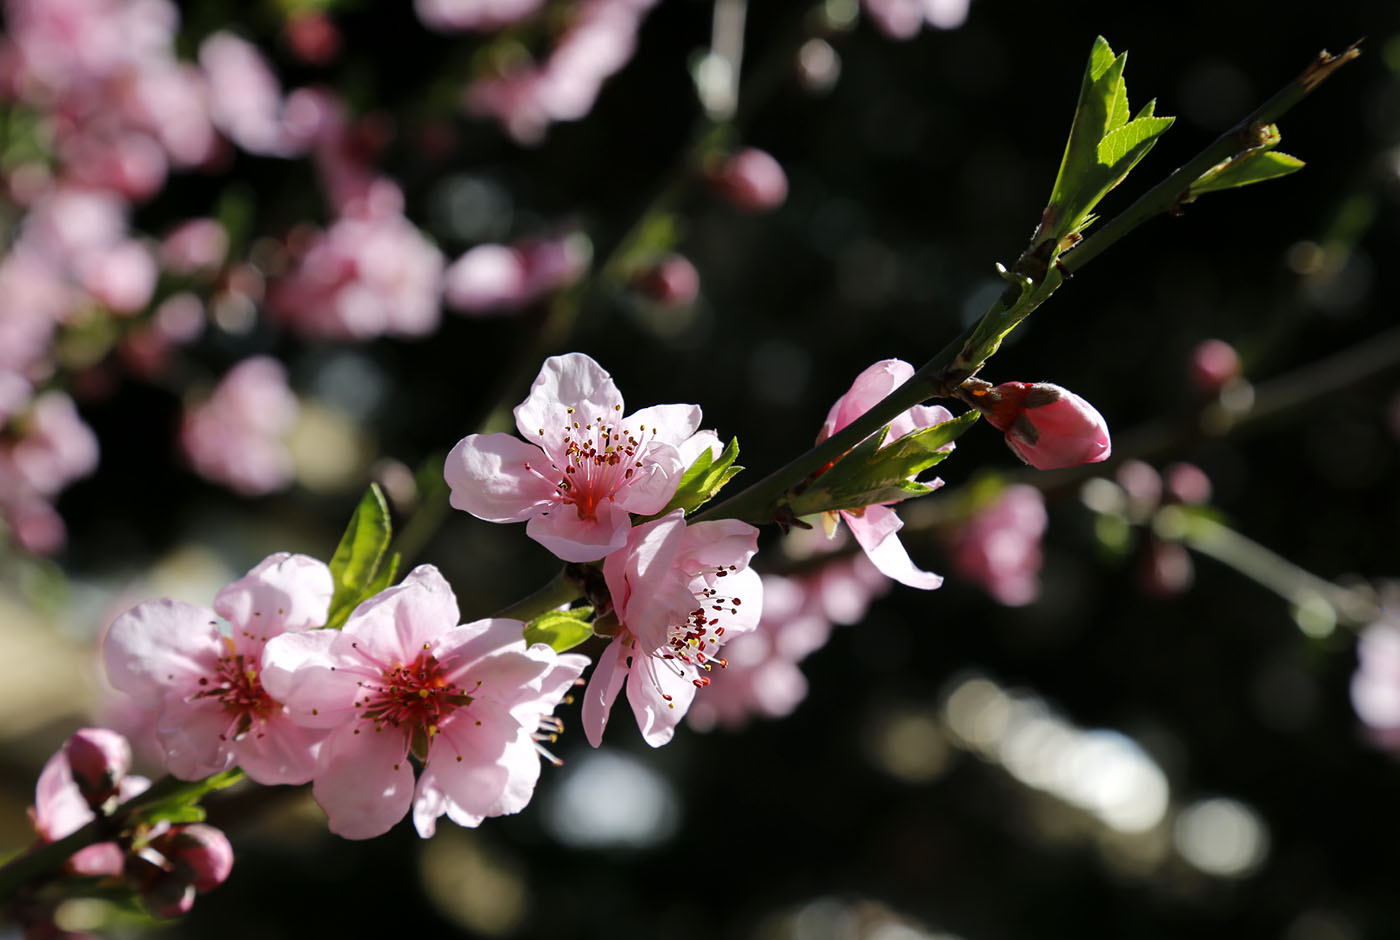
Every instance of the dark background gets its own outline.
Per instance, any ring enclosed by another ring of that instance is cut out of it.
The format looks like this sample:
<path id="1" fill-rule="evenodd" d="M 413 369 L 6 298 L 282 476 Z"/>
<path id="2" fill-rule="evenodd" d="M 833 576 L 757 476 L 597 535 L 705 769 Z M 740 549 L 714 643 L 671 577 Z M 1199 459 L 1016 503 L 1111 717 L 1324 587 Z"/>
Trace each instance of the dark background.
<path id="1" fill-rule="evenodd" d="M 1400 765 L 1366 739 L 1348 701 L 1354 636 L 1305 637 L 1282 600 L 1209 559 L 1198 559 L 1193 590 L 1162 600 L 1140 590 L 1137 554 L 1107 556 L 1072 483 L 1053 489 L 1042 600 L 1006 610 L 954 577 L 936 594 L 898 588 L 803 664 L 812 690 L 793 716 L 736 734 L 688 732 L 652 753 L 619 713 L 607 746 L 639 756 L 680 794 L 679 829 L 663 844 L 633 851 L 568 849 L 550 835 L 545 807 L 565 770 L 546 770 L 531 808 L 468 833 L 439 833 L 447 855 L 428 855 L 408 824 L 368 844 L 338 841 L 279 794 L 235 795 L 213 809 L 240 852 L 234 875 L 171 934 L 195 937 L 490 933 L 491 924 L 428 899 L 423 865 L 463 865 L 461 898 L 525 890 L 524 914 L 506 934 L 563 937 L 872 937 L 882 917 L 975 940 L 1018 937 L 1287 937 L 1293 940 L 1400 936 L 1396 890 Z M 1281 122 L 1284 149 L 1310 164 L 1287 180 L 1204 199 L 1178 218 L 1156 220 L 1085 269 L 1031 319 L 983 373 L 988 379 L 1056 381 L 1097 404 L 1122 444 L 1136 427 L 1165 420 L 1171 443 L 1152 460 L 1194 460 L 1213 477 L 1217 506 L 1240 531 L 1322 577 L 1396 575 L 1397 447 L 1390 429 L 1396 371 L 1350 383 L 1235 436 L 1193 433 L 1187 356 L 1207 336 L 1234 342 L 1257 383 L 1362 342 L 1395 322 L 1385 274 L 1398 247 L 1400 18 L 1393 2 L 1339 0 L 1290 16 L 1267 4 L 1010 4 L 981 0 L 961 28 L 894 43 L 865 22 L 832 40 L 843 60 L 839 84 L 822 96 L 783 81 L 753 103 L 740 139 L 775 154 L 792 181 L 789 201 L 772 214 L 744 215 L 698 188 L 685 199 L 682 249 L 700 270 L 703 292 L 693 315 L 658 315 L 621 290 L 592 293 L 565 348 L 588 352 L 613 373 L 629 404 L 698 400 L 710 426 L 739 437 L 752 476 L 808 447 L 829 405 L 871 361 L 894 356 L 919 364 L 958 332 L 1026 242 L 1056 173 L 1085 57 L 1096 33 L 1131 53 L 1126 73 L 1133 108 L 1152 96 L 1178 123 L 1101 212 L 1110 216 L 1298 73 L 1322 47 L 1337 51 L 1365 35 L 1364 54 Z M 454 256 L 469 245 L 435 222 L 444 180 L 463 174 L 497 183 L 515 207 L 495 238 L 527 236 L 569 218 L 605 252 L 676 168 L 699 115 L 684 63 L 708 39 L 710 4 L 667 0 L 646 19 L 636 55 L 583 122 L 554 126 L 540 148 L 519 149 L 492 126 L 440 107 L 477 41 L 428 34 L 403 2 L 337 11 L 347 51 L 326 70 L 295 65 L 255 15 L 248 27 L 273 53 L 286 85 L 325 80 L 394 117 L 398 132 L 383 163 L 408 191 L 408 213 Z M 873 729 L 890 712 L 935 712 L 950 681 L 970 670 L 1041 696 L 1076 727 L 1116 729 L 1135 738 L 1165 770 L 1176 805 L 1220 793 L 1250 805 L 1268 827 L 1269 849 L 1258 870 L 1239 878 L 1212 878 L 1166 851 L 1144 864 L 1089 817 L 945 742 L 945 765 L 925 783 L 903 782 L 870 757 Z M 102 472 L 65 495 L 72 570 L 98 572 L 113 557 L 154 558 L 204 520 L 264 519 L 302 543 L 234 542 L 249 566 L 267 547 L 329 554 L 356 494 L 293 493 L 247 503 L 213 489 L 167 458 L 179 400 L 170 390 L 127 380 L 108 400 L 83 407 L 105 444 Z M 213 371 L 258 350 L 283 356 L 299 389 L 314 384 L 327 363 L 351 352 L 384 380 L 385 395 L 363 420 L 384 453 L 414 466 L 474 428 L 542 314 L 494 320 L 448 318 L 432 339 L 342 348 L 312 344 L 266 327 L 247 337 L 206 337 L 192 354 Z M 469 620 L 528 592 L 553 573 L 551 558 L 518 531 L 453 514 L 419 558 L 443 567 Z M 258 230 L 272 234 L 318 212 L 307 166 L 240 156 L 236 169 L 259 195 Z M 804 29 L 804 4 L 751 3 L 745 62 L 754 67 Z M 981 470 L 1017 469 L 991 428 L 977 427 L 939 471 L 951 490 Z M 151 230 L 211 204 L 214 183 L 179 178 L 136 219 Z M 1329 279 L 1297 273 L 1289 248 L 1339 233 L 1345 265 Z M 187 11 L 191 41 L 240 11 L 208 2 Z M 936 535 L 910 533 L 910 553 L 927 568 L 950 571 Z M 449 129 L 453 146 L 429 156 L 421 132 Z M 588 749 L 575 731 L 557 749 L 570 764 Z"/>

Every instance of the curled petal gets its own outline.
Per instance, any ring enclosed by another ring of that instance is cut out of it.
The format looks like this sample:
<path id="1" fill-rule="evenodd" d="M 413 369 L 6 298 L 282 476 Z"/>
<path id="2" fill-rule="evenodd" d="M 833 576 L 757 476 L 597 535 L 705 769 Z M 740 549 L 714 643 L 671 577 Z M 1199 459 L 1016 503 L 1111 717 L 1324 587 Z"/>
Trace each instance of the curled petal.
<path id="1" fill-rule="evenodd" d="M 581 720 L 587 741 L 595 748 L 599 746 L 614 702 L 627 676 L 634 653 L 622 637 L 613 640 L 600 657 L 584 693 L 581 714 Z"/>
<path id="2" fill-rule="evenodd" d="M 925 590 L 938 588 L 944 580 L 939 575 L 923 571 L 915 566 L 897 536 L 902 523 L 892 509 L 882 506 L 867 506 L 860 515 L 842 511 L 841 515 L 846 521 L 853 535 L 869 559 L 882 574 L 908 586 Z"/>
<path id="3" fill-rule="evenodd" d="M 324 563 L 304 555 L 284 553 L 270 555 L 244 576 L 221 590 L 215 598 L 214 610 L 236 627 L 235 636 L 242 636 L 242 631 L 255 630 L 265 639 L 287 631 L 298 631 L 325 625 L 334 588 L 330 570 Z"/>
<path id="4" fill-rule="evenodd" d="M 688 710 L 697 690 L 694 681 L 698 675 L 695 668 L 672 660 L 659 661 L 652 659 L 642 664 L 643 668 L 634 668 L 628 676 L 627 696 L 644 740 L 652 747 L 659 747 L 669 742 L 673 736 L 676 726 Z"/>
<path id="5" fill-rule="evenodd" d="M 630 511 L 611 499 L 605 499 L 596 506 L 594 519 L 580 518 L 571 506 L 563 505 L 547 513 L 541 513 L 529 519 L 526 528 L 527 536 L 542 545 L 563 561 L 576 562 L 594 561 L 614 553 L 626 543 L 631 524 Z"/>

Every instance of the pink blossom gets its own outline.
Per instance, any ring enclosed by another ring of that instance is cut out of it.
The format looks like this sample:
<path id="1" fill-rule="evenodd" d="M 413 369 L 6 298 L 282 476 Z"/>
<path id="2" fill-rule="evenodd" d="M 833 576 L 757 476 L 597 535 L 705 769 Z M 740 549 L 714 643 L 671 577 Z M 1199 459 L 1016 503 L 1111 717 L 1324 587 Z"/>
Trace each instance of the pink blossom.
<path id="1" fill-rule="evenodd" d="M 214 218 L 193 218 L 180 223 L 165 236 L 160 248 L 160 260 L 164 268 L 175 273 L 189 274 L 222 266 L 228 251 L 228 237 L 222 225 Z"/>
<path id="2" fill-rule="evenodd" d="M 588 663 L 584 656 L 555 654 L 546 644 L 525 645 L 520 620 L 489 619 L 458 626 L 458 605 L 450 587 L 433 566 L 416 567 L 401 583 L 360 604 L 342 630 L 288 634 L 269 643 L 263 661 L 265 682 L 300 724 L 329 732 L 316 770 L 313 793 L 328 817 L 331 830 L 349 839 L 371 838 L 388 830 L 412 808 L 416 828 L 424 838 L 433 834 L 438 816 L 445 814 L 461 826 L 477 826 L 485 817 L 516 813 L 528 803 L 540 771 L 533 736 Z M 411 754 L 424 764 L 415 789 Z"/>
<path id="3" fill-rule="evenodd" d="M 282 35 L 289 48 L 304 62 L 314 65 L 327 65 L 339 54 L 342 43 L 342 37 L 333 20 L 322 11 L 314 9 L 305 9 L 291 14 L 285 23 Z"/>
<path id="4" fill-rule="evenodd" d="M 1229 343 L 1218 339 L 1207 339 L 1196 346 L 1191 355 L 1190 376 L 1196 390 L 1206 396 L 1218 395 L 1225 386 L 1240 376 L 1242 369 L 1241 362 L 1237 352 Z"/>
<path id="5" fill-rule="evenodd" d="M 448 454 L 444 473 L 451 490 L 451 505 L 486 521 L 501 523 L 527 521 L 526 534 L 565 561 L 583 562 L 598 559 L 624 546 L 631 526 L 630 514 L 649 515 L 661 511 L 674 493 L 686 466 L 678 449 L 696 431 L 702 414 L 698 406 L 675 404 L 652 406 L 623 417 L 623 399 L 610 375 L 587 355 L 575 353 L 547 358 L 526 400 L 513 411 L 523 440 L 504 433 L 468 435 Z"/>
<path id="6" fill-rule="evenodd" d="M 130 771 L 133 759 L 132 747 L 122 735 L 103 727 L 79 730 L 71 736 L 64 747 L 73 780 L 80 793 L 92 808 L 100 806 L 117 793 L 119 783 Z"/>
<path id="7" fill-rule="evenodd" d="M 72 738 L 46 762 L 38 779 L 31 817 L 37 834 L 45 843 L 57 841 L 75 832 L 96 817 L 93 804 L 84 795 L 75 779 L 70 759 Z M 104 842 L 89 846 L 74 854 L 67 863 L 68 869 L 83 875 L 121 875 L 123 868 L 123 852 L 115 842 Z M 107 795 L 121 801 L 127 800 L 145 791 L 151 782 L 143 777 L 125 774 L 124 769 L 118 776 L 113 792 Z M 83 729 L 76 733 L 102 742 L 104 751 L 121 750 L 121 744 L 110 740 L 121 736 L 105 729 Z M 129 745 L 126 751 L 129 760 Z"/>
<path id="8" fill-rule="evenodd" d="M 861 0 L 865 11 L 881 31 L 891 38 L 899 40 L 910 39 L 917 34 L 925 22 L 938 29 L 950 30 L 959 27 L 967 17 L 969 0 Z"/>
<path id="9" fill-rule="evenodd" d="M 572 284 L 583 274 L 591 257 L 591 245 L 585 235 L 571 234 L 560 238 L 526 241 L 514 246 L 483 244 L 470 249 L 449 267 L 444 276 L 444 298 L 448 306 L 464 313 L 480 315 L 522 308 L 545 296 Z"/>
<path id="10" fill-rule="evenodd" d="M 961 575 L 983 587 L 995 599 L 1006 606 L 1021 606 L 1031 603 L 1039 593 L 1038 575 L 1042 561 L 1041 540 L 1048 522 L 1042 494 L 1034 487 L 1022 483 L 1005 487 L 991 505 L 979 511 L 958 530 L 953 549 L 953 564 Z"/>
<path id="11" fill-rule="evenodd" d="M 227 32 L 219 31 L 206 38 L 199 48 L 199 62 L 208 77 L 210 92 L 210 114 L 215 125 L 240 147 L 251 153 L 273 156 L 292 156 L 304 151 L 306 142 L 289 133 L 283 119 L 283 101 L 279 82 L 256 46 Z"/>
<path id="12" fill-rule="evenodd" d="M 273 312 L 309 336 L 364 340 L 384 334 L 408 337 L 424 336 L 436 330 L 440 317 L 439 300 L 443 266 L 442 255 L 411 222 L 397 212 L 372 211 L 362 215 L 341 217 L 325 232 L 316 233 L 292 274 L 273 286 L 269 299 Z"/>
<path id="13" fill-rule="evenodd" d="M 296 397 L 287 385 L 284 368 L 272 357 L 258 356 L 242 361 L 229 372 L 207 400 L 188 409 L 181 432 L 181 447 L 195 470 L 206 478 L 225 484 L 246 495 L 259 495 L 284 488 L 292 482 L 295 470 L 285 440 L 296 421 L 299 409 Z"/>
<path id="14" fill-rule="evenodd" d="M 605 81 L 624 66 L 633 54 L 642 18 L 656 0 L 582 0 L 574 9 L 573 21 L 543 64 L 522 67 L 508 73 L 476 80 L 465 90 L 465 107 L 470 113 L 497 118 L 519 143 L 538 144 L 551 122 L 581 119 L 590 111 Z"/>
<path id="15" fill-rule="evenodd" d="M 303 783 L 311 778 L 323 734 L 294 723 L 264 685 L 260 666 L 265 645 L 279 635 L 304 631 L 325 623 L 334 586 L 326 565 L 304 555 L 273 554 L 216 595 L 213 610 L 167 599 L 144 602 L 114 620 L 103 643 L 107 677 L 117 689 L 131 695 L 142 708 L 158 709 L 156 736 L 164 749 L 169 772 L 180 779 L 193 780 L 239 766 L 253 779 L 264 784 Z M 220 629 L 215 613 L 230 623 L 231 631 Z"/>
<path id="16" fill-rule="evenodd" d="M 668 743 L 699 690 L 708 684 L 712 666 L 726 664 L 719 652 L 726 642 L 755 628 L 762 613 L 763 583 L 747 564 L 757 549 L 757 529 L 736 519 L 686 524 L 681 509 L 662 517 L 631 529 L 624 549 L 607 556 L 602 567 L 617 622 L 617 635 L 601 656 L 585 692 L 581 718 L 588 741 L 598 747 L 614 702 L 625 681 L 628 699 L 644 740 L 654 748 Z"/>
<path id="17" fill-rule="evenodd" d="M 765 151 L 750 147 L 742 149 L 731 155 L 710 175 L 712 185 L 736 206 L 749 211 L 765 211 L 781 205 L 786 198 L 788 191 L 787 176 L 778 161 Z"/>
<path id="18" fill-rule="evenodd" d="M 1192 505 L 1206 504 L 1211 500 L 1212 486 L 1209 476 L 1196 465 L 1185 462 L 1176 462 L 1163 468 L 1163 478 L 1168 495 L 1177 502 Z"/>
<path id="19" fill-rule="evenodd" d="M 699 293 L 700 285 L 700 275 L 692 262 L 683 255 L 672 253 L 661 258 L 651 267 L 634 279 L 633 285 L 643 296 L 662 307 L 671 308 L 685 308 L 694 303 Z"/>
<path id="20" fill-rule="evenodd" d="M 232 870 L 234 859 L 232 847 L 223 832 L 215 827 L 200 823 L 175 826 L 151 839 L 149 846 L 161 855 L 181 878 L 189 882 L 198 893 L 208 892 L 224 882 Z"/>
<path id="21" fill-rule="evenodd" d="M 1361 631 L 1356 647 L 1357 666 L 1351 680 L 1350 693 L 1354 711 L 1379 743 L 1392 749 L 1400 748 L 1400 618 L 1397 614 L 1400 589 L 1392 583 L 1382 585 L 1381 596 L 1382 606 L 1380 616 Z"/>
<path id="22" fill-rule="evenodd" d="M 123 239 L 111 245 L 89 251 L 74 260 L 78 281 L 96 300 L 115 314 L 127 316 L 140 312 L 147 306 L 153 294 L 159 272 L 151 251 L 144 243 L 133 239 Z"/>
<path id="23" fill-rule="evenodd" d="M 1101 414 L 1084 399 L 1061 387 L 1048 383 L 1009 382 L 996 386 L 971 390 L 970 400 L 994 427 L 1004 432 L 1007 444 L 1023 461 L 1039 469 L 1056 469 L 1105 460 L 1111 455 L 1111 444 L 1107 425 Z"/>
<path id="24" fill-rule="evenodd" d="M 532 15 L 543 6 L 545 0 L 415 0 L 414 6 L 418 16 L 425 26 L 436 31 L 445 32 L 470 30 L 484 32 L 495 31 Z"/>
<path id="25" fill-rule="evenodd" d="M 872 505 L 857 509 L 828 513 L 824 523 L 829 535 L 833 535 L 840 520 L 845 520 L 849 529 L 868 557 L 883 574 L 907 586 L 923 589 L 934 589 L 942 584 L 941 576 L 916 568 L 896 534 L 903 524 L 893 510 L 884 505 Z M 857 377 L 850 390 L 833 404 L 817 438 L 819 444 L 848 425 L 912 377 L 915 371 L 911 365 L 897 358 L 874 363 Z M 919 406 L 908 409 L 890 421 L 886 444 L 907 434 L 951 420 L 953 416 L 942 406 Z M 931 487 L 942 486 L 942 480 L 935 479 L 925 484 Z"/>
<path id="26" fill-rule="evenodd" d="M 0 459 L 7 459 L 27 487 L 37 493 L 51 498 L 73 481 L 88 475 L 96 469 L 98 460 L 98 441 L 90 428 L 83 422 L 70 398 L 61 392 L 50 391 L 35 399 L 29 412 L 24 433 Z"/>

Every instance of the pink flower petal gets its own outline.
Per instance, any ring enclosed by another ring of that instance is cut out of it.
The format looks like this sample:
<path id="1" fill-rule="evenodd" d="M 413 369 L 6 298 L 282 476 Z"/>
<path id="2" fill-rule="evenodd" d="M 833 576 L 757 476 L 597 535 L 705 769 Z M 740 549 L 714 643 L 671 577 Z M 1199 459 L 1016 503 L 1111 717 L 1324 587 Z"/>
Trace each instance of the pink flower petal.
<path id="1" fill-rule="evenodd" d="M 525 401 L 514 410 L 517 427 L 527 441 L 540 440 L 547 451 L 562 444 L 566 430 L 576 421 L 583 423 L 602 416 L 612 423 L 622 412 L 623 399 L 610 375 L 590 357 L 580 353 L 572 353 L 561 356 L 551 357 L 545 361 Z"/>
<path id="2" fill-rule="evenodd" d="M 507 434 L 494 433 L 482 435 L 470 435 L 458 442 L 449 453 L 444 468 L 444 476 L 450 488 L 450 504 L 483 520 L 498 523 L 518 522 L 530 518 L 555 503 L 558 497 L 556 482 L 547 475 L 551 472 L 550 460 L 538 447 Z"/>
<path id="3" fill-rule="evenodd" d="M 143 603 L 121 615 L 109 628 L 103 650 L 107 674 L 114 687 L 132 696 L 142 707 L 155 708 L 161 704 L 169 689 L 196 684 L 200 677 L 212 672 L 216 661 L 223 651 L 221 636 L 213 610 L 167 599 Z"/>
<path id="4" fill-rule="evenodd" d="M 345 725 L 328 739 L 323 747 L 323 759 L 313 785 L 313 795 L 327 815 L 331 831 L 348 839 L 368 839 L 385 833 L 407 813 L 413 801 L 414 777 L 402 733 L 389 729 L 379 732 L 363 732 L 355 725 Z"/>
<path id="5" fill-rule="evenodd" d="M 223 618 L 246 629 L 262 628 L 263 639 L 287 631 L 300 631 L 325 625 L 334 588 L 330 570 L 324 563 L 304 555 L 294 555 L 283 552 L 269 556 L 241 578 L 224 588 L 215 596 L 214 609 Z"/>
<path id="6" fill-rule="evenodd" d="M 894 511 L 884 506 L 866 506 L 860 516 L 844 511 L 840 515 L 846 520 L 851 532 L 870 560 L 883 574 L 905 585 L 920 589 L 935 589 L 943 583 L 942 577 L 934 573 L 923 571 L 914 565 L 896 534 L 903 524 Z"/>
<path id="7" fill-rule="evenodd" d="M 610 710 L 627 676 L 634 653 L 619 636 L 612 641 L 599 658 L 584 693 L 581 711 L 581 722 L 587 739 L 594 748 L 600 746 L 603 733 L 608 721 Z"/>
<path id="8" fill-rule="evenodd" d="M 673 736 L 676 726 L 688 710 L 697 690 L 693 682 L 696 676 L 694 667 L 678 666 L 674 672 L 667 662 L 653 660 L 643 665 L 651 668 L 633 669 L 628 677 L 627 696 L 644 739 L 651 747 L 659 747 L 669 742 Z"/>

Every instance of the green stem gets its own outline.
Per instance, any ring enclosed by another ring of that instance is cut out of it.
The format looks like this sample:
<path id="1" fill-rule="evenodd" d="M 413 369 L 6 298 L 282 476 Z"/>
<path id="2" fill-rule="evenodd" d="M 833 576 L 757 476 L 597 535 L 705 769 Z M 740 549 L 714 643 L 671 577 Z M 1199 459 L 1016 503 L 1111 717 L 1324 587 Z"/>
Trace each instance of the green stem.
<path id="1" fill-rule="evenodd" d="M 1188 196 L 1191 184 L 1209 169 L 1253 145 L 1259 128 L 1275 122 L 1310 93 L 1337 69 L 1360 55 L 1356 43 L 1342 53 L 1333 56 L 1324 51 L 1291 83 L 1276 93 L 1189 162 L 1140 197 L 1126 209 L 1077 246 L 1060 256 L 1059 265 L 1072 275 L 1137 226 L 1158 215 L 1177 212 Z"/>
<path id="2" fill-rule="evenodd" d="M 1180 521 L 1182 541 L 1195 551 L 1216 559 L 1277 594 L 1296 607 L 1306 609 L 1321 601 L 1329 607 L 1336 619 L 1354 627 L 1365 625 L 1378 618 L 1379 610 L 1374 601 L 1361 592 L 1351 590 L 1312 574 L 1258 543 L 1212 519 L 1194 515 Z"/>

